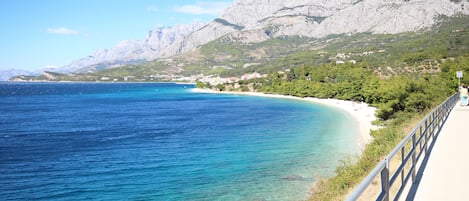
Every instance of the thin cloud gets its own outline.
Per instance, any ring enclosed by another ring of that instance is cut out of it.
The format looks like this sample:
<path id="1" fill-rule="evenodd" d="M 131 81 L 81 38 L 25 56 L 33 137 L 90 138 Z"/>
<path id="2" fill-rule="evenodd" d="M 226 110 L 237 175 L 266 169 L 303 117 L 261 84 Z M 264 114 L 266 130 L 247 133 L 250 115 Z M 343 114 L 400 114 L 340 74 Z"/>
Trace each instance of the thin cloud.
<path id="1" fill-rule="evenodd" d="M 150 5 L 152 6 L 148 6 L 146 9 L 147 11 L 152 12 L 158 12 L 159 10 L 160 9 L 156 6 Z"/>
<path id="2" fill-rule="evenodd" d="M 176 12 L 189 14 L 198 15 L 220 15 L 227 7 L 231 5 L 231 2 L 196 2 L 195 4 L 191 5 L 187 5 L 175 6 L 174 9 Z"/>
<path id="3" fill-rule="evenodd" d="M 49 28 L 47 29 L 47 33 L 53 34 L 64 35 L 76 35 L 80 34 L 80 32 L 76 30 L 70 29 L 66 27 L 60 27 L 56 28 Z"/>
<path id="4" fill-rule="evenodd" d="M 55 65 L 44 65 L 46 66 L 42 66 L 38 69 L 54 69 L 59 67 Z"/>

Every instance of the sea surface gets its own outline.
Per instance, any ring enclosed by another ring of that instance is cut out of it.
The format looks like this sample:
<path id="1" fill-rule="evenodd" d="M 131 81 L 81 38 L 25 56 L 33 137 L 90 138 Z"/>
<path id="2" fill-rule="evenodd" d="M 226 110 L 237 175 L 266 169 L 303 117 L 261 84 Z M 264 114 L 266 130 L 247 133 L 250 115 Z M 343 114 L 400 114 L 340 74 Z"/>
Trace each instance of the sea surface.
<path id="1" fill-rule="evenodd" d="M 201 200 L 305 200 L 312 183 L 318 178 L 333 175 L 335 167 L 348 157 L 353 156 L 359 152 L 356 126 L 350 116 L 336 109 L 297 100 L 236 95 L 195 93 L 192 85 L 164 83 L 7 83 L 0 83 L 0 200 Z"/>

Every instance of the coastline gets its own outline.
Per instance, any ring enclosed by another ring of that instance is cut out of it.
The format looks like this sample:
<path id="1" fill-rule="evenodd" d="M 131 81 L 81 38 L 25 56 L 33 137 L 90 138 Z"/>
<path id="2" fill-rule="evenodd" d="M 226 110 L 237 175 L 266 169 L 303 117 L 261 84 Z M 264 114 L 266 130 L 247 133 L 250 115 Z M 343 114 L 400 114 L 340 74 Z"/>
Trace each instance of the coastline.
<path id="1" fill-rule="evenodd" d="M 369 105 L 365 103 L 359 103 L 351 101 L 340 100 L 336 99 L 323 99 L 308 97 L 304 98 L 292 96 L 275 94 L 268 94 L 257 92 L 223 92 L 206 89 L 195 88 L 191 90 L 196 93 L 203 93 L 226 94 L 255 96 L 274 98 L 283 98 L 290 99 L 307 101 L 312 103 L 319 104 L 330 107 L 338 109 L 349 114 L 358 124 L 359 128 L 359 132 L 358 134 L 359 138 L 358 145 L 361 151 L 363 151 L 367 144 L 371 142 L 372 140 L 370 133 L 371 130 L 376 130 L 377 126 L 372 125 L 372 123 L 376 118 L 375 116 L 376 108 Z"/>

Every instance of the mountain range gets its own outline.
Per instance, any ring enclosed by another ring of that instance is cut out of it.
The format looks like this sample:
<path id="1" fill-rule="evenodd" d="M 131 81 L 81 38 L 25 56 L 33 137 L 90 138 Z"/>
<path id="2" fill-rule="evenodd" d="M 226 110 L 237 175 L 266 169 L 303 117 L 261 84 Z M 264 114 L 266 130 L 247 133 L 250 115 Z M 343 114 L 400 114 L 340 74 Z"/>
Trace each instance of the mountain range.
<path id="1" fill-rule="evenodd" d="M 163 58 L 169 58 L 189 52 L 217 39 L 230 42 L 245 44 L 251 44 L 260 43 L 272 39 L 293 36 L 297 37 L 322 38 L 336 34 L 345 34 L 352 35 L 358 33 L 391 34 L 424 30 L 434 25 L 441 16 L 469 15 L 469 0 L 288 0 L 236 0 L 221 16 L 205 24 L 199 23 L 160 28 L 148 32 L 146 38 L 142 40 L 125 40 L 108 49 L 100 49 L 89 56 L 75 60 L 69 64 L 53 71 L 63 73 L 85 73 L 99 71 L 105 69 L 118 67 L 129 64 L 136 64 Z"/>

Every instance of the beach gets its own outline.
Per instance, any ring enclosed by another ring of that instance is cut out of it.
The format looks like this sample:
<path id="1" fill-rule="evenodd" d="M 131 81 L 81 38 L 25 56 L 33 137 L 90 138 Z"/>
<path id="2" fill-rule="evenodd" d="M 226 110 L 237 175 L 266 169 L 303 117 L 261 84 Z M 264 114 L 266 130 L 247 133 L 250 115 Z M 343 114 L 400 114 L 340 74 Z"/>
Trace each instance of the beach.
<path id="1" fill-rule="evenodd" d="M 229 94 L 238 95 L 259 96 L 273 98 L 283 98 L 299 100 L 308 101 L 313 103 L 320 104 L 338 109 L 343 111 L 347 113 L 353 117 L 357 123 L 359 127 L 359 147 L 363 150 L 368 143 L 372 141 L 372 138 L 369 131 L 377 129 L 377 126 L 371 124 L 376 118 L 375 116 L 376 108 L 364 103 L 334 99 L 323 99 L 308 97 L 304 98 L 292 96 L 284 95 L 272 94 L 268 94 L 257 92 L 223 92 L 206 89 L 194 88 L 192 92 L 201 93 L 214 93 Z"/>

